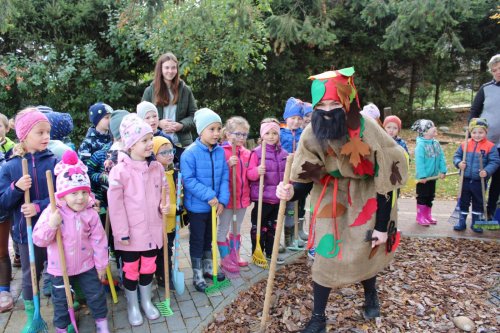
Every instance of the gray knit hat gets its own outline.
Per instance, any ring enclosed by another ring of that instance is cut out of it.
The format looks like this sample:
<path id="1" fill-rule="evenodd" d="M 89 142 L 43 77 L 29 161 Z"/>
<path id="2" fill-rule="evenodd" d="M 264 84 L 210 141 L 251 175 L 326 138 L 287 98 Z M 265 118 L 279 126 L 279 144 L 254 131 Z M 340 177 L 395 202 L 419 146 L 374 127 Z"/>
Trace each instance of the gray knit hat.
<path id="1" fill-rule="evenodd" d="M 130 114 L 128 111 L 124 110 L 115 110 L 111 113 L 110 122 L 110 130 L 112 134 L 115 139 L 119 139 L 121 138 L 120 133 L 120 125 L 123 119 L 126 115 Z"/>
<path id="2" fill-rule="evenodd" d="M 155 105 L 150 102 L 146 101 L 142 101 L 142 102 L 138 104 L 136 108 L 137 114 L 141 119 L 145 119 L 148 112 L 155 112 L 158 117 L 158 111 Z"/>

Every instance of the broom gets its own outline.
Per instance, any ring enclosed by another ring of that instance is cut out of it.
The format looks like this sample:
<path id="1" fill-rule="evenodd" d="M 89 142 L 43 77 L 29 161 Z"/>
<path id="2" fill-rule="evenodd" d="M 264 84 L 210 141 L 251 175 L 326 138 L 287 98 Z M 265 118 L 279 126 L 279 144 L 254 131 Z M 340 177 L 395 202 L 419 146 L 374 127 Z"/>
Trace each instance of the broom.
<path id="1" fill-rule="evenodd" d="M 64 285 L 66 296 L 68 311 L 71 323 L 76 333 L 78 333 L 78 329 L 76 321 L 72 295 L 71 293 L 71 289 L 66 263 L 63 245 L 62 240 L 61 230 L 59 226 L 56 233 L 56 238 L 63 277 Z M 56 210 L 56 202 L 55 200 L 52 173 L 49 169 L 46 172 L 47 185 L 49 193 L 50 203 L 51 207 L 51 211 L 53 214 Z"/>
<path id="2" fill-rule="evenodd" d="M 500 226 L 499 221 L 495 220 L 487 220 L 487 207 L 485 185 L 485 181 L 483 177 L 480 177 L 481 181 L 481 188 L 483 203 L 483 209 L 484 219 L 477 221 L 475 225 L 479 228 L 489 230 L 499 230 Z M 482 172 L 483 168 L 483 163 L 484 151 L 481 151 L 481 156 L 479 160 L 480 165 L 480 169 Z"/>
<path id="3" fill-rule="evenodd" d="M 40 304 L 36 271 L 35 261 L 35 257 L 33 241 L 32 236 L 32 228 L 31 217 L 26 217 L 27 233 L 28 242 L 29 250 L 29 258 L 31 275 L 33 295 L 34 310 L 34 314 L 33 319 L 28 331 L 29 333 L 44 332 L 48 332 L 48 328 L 46 323 L 41 316 L 40 311 Z M 22 160 L 22 166 L 23 176 L 28 175 L 28 166 L 27 161 L 24 157 Z M 27 189 L 24 194 L 25 204 L 30 204 L 30 196 L 29 189 Z"/>
<path id="4" fill-rule="evenodd" d="M 232 212 L 233 213 L 232 220 L 232 233 L 230 236 L 230 240 L 232 240 L 232 245 L 230 250 L 230 254 L 221 260 L 221 266 L 225 272 L 228 278 L 238 278 L 240 270 L 239 265 L 239 260 L 236 241 L 236 225 L 237 221 L 236 212 L 236 164 L 232 168 L 232 201 L 233 205 Z M 236 146 L 234 142 L 232 144 L 232 156 L 236 156 Z"/>
<path id="5" fill-rule="evenodd" d="M 264 179 L 265 175 L 260 175 L 259 184 L 258 212 L 257 217 L 256 245 L 252 256 L 252 260 L 254 264 L 264 269 L 268 269 L 268 263 L 262 251 L 261 244 L 260 246 L 261 228 L 262 207 L 263 201 Z M 265 168 L 266 154 L 266 143 L 263 141 L 261 145 L 261 166 Z"/>
<path id="6" fill-rule="evenodd" d="M 213 272 L 212 271 L 213 279 L 213 285 L 206 288 L 204 292 L 208 295 L 215 293 L 230 286 L 231 282 L 226 278 L 222 281 L 219 282 L 217 279 L 217 274 L 218 266 L 216 248 L 217 250 L 217 215 L 216 211 L 217 207 L 212 205 L 212 252 L 213 268 L 212 266 Z"/>
<path id="7" fill-rule="evenodd" d="M 448 223 L 452 224 L 456 224 L 459 221 L 461 212 L 460 205 L 460 200 L 462 189 L 465 170 L 464 170 L 460 172 L 460 177 L 458 191 L 457 200 L 457 204 L 452 214 L 448 219 Z M 466 158 L 466 154 L 468 142 L 469 133 L 468 128 L 465 133 L 465 141 L 463 149 L 462 162 L 465 162 Z"/>
<path id="8" fill-rule="evenodd" d="M 164 270 L 165 292 L 165 301 L 156 303 L 158 309 L 162 316 L 167 317 L 173 315 L 173 312 L 170 306 L 170 290 L 169 277 L 168 254 L 168 240 L 167 236 L 168 232 L 167 230 L 168 218 L 166 214 L 163 214 L 163 252 Z M 166 188 L 165 185 L 162 189 L 162 195 L 161 200 L 162 206 L 166 206 Z"/>
<path id="9" fill-rule="evenodd" d="M 106 273 L 109 287 L 112 297 L 113 303 L 116 304 L 118 303 L 118 300 L 115 286 L 112 275 L 111 268 L 109 262 L 106 268 Z M 105 225 L 105 231 L 106 237 L 109 237 L 110 220 L 109 213 L 109 207 L 106 212 Z"/>
<path id="10" fill-rule="evenodd" d="M 265 298 L 261 321 L 260 326 L 260 331 L 263 332 L 265 331 L 265 326 L 269 319 L 269 313 L 276 269 L 278 252 L 279 252 L 279 239 L 275 239 L 273 246 L 272 258 L 271 259 L 270 269 L 267 282 Z M 283 228 L 283 224 L 285 215 L 286 205 L 286 200 L 280 200 L 280 204 L 279 208 L 277 224 L 276 229 L 276 235 L 281 235 Z M 291 166 L 293 159 L 293 155 L 289 155 L 287 158 L 283 183 L 285 186 L 289 184 L 290 173 L 291 171 Z"/>

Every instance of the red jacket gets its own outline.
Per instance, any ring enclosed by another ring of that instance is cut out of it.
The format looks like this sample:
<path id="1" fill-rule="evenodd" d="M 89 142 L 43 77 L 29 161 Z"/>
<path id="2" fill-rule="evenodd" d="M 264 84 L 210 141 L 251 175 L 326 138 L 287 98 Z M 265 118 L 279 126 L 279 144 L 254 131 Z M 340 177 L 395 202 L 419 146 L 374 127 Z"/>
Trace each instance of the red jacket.
<path id="1" fill-rule="evenodd" d="M 236 209 L 247 208 L 250 204 L 250 191 L 249 182 L 247 178 L 247 173 L 250 157 L 251 152 L 246 148 L 241 146 L 236 146 L 236 155 L 238 158 L 238 162 L 236 165 Z M 232 173 L 234 168 L 230 168 L 230 175 L 229 179 L 230 183 L 229 189 L 230 193 L 230 199 L 226 209 L 233 209 L 233 177 Z M 225 143 L 221 146 L 224 150 L 226 160 L 227 162 L 232 155 L 232 147 L 229 143 Z"/>

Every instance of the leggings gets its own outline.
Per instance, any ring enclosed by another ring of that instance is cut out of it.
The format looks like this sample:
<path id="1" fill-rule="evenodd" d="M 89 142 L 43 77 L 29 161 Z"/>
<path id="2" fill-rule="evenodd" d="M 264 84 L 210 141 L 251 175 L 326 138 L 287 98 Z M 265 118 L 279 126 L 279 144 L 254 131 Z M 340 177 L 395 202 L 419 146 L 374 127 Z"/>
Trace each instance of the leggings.
<path id="1" fill-rule="evenodd" d="M 10 229 L 10 221 L 0 221 L 0 291 L 10 291 L 10 284 L 12 272 L 11 262 L 8 248 Z"/>
<path id="2" fill-rule="evenodd" d="M 219 217 L 218 221 L 217 240 L 219 242 L 226 242 L 228 232 L 234 233 L 232 227 L 233 209 L 225 209 Z M 240 234 L 241 225 L 243 221 L 246 212 L 246 208 L 242 208 L 235 211 L 236 217 L 236 235 Z"/>
<path id="3" fill-rule="evenodd" d="M 32 284 L 30 266 L 29 253 L 29 249 L 28 244 L 18 244 L 19 246 L 20 255 L 22 272 L 22 282 L 23 300 L 33 300 Z M 47 259 L 47 253 L 46 248 L 39 247 L 34 244 L 36 275 L 37 282 L 39 282 L 42 270 L 43 272 L 44 263 Z"/>
<path id="4" fill-rule="evenodd" d="M 131 291 L 135 291 L 138 283 L 143 286 L 149 285 L 153 281 L 153 276 L 156 270 L 156 257 L 158 252 L 158 248 L 153 250 L 145 251 L 121 251 L 121 257 L 123 264 L 123 284 L 125 288 Z"/>

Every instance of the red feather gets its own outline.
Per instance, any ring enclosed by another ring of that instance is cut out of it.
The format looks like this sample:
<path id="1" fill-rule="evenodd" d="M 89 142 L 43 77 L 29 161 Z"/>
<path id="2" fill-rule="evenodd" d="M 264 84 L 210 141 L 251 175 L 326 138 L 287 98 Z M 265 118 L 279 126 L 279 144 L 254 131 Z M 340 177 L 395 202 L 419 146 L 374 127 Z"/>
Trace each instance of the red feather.
<path id="1" fill-rule="evenodd" d="M 353 224 L 350 225 L 350 227 L 359 226 L 365 224 L 372 216 L 376 211 L 377 209 L 377 203 L 376 198 L 371 198 L 366 201 L 366 202 L 363 208 L 356 219 Z"/>

